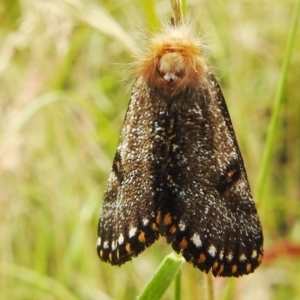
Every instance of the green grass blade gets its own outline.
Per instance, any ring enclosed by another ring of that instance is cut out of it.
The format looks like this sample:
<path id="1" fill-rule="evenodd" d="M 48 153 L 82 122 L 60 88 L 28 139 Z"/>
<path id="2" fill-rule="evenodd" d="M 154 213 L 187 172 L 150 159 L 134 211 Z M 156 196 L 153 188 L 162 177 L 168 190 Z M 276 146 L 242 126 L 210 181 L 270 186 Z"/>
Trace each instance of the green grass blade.
<path id="1" fill-rule="evenodd" d="M 143 4 L 145 15 L 145 16 L 147 27 L 150 31 L 154 31 L 157 30 L 159 22 L 156 15 L 154 1 L 143 0 Z"/>
<path id="2" fill-rule="evenodd" d="M 28 285 L 28 289 L 35 290 L 40 290 L 45 292 L 46 294 L 51 295 L 56 299 L 73 300 L 78 300 L 79 298 L 71 291 L 64 285 L 55 280 L 48 276 L 38 273 L 33 270 L 23 267 L 12 264 L 4 263 L 0 263 L 0 275 L 14 278 L 19 281 Z M 16 289 L 18 288 L 16 285 Z"/>
<path id="3" fill-rule="evenodd" d="M 276 93 L 275 100 L 273 104 L 272 113 L 267 136 L 266 143 L 263 154 L 261 170 L 259 176 L 257 192 L 257 200 L 262 201 L 263 194 L 269 168 L 270 164 L 272 151 L 275 139 L 278 118 L 281 106 L 286 83 L 286 81 L 289 69 L 292 52 L 296 35 L 296 32 L 298 24 L 300 11 L 300 0 L 297 0 L 294 11 L 290 28 L 287 42 L 284 56 L 282 66 L 282 70 L 280 76 L 278 87 Z"/>
<path id="4" fill-rule="evenodd" d="M 174 300 L 181 300 L 181 270 L 179 270 L 176 276 L 175 281 L 175 287 Z"/>
<path id="5" fill-rule="evenodd" d="M 234 289 L 234 285 L 235 281 L 234 278 L 230 277 L 232 278 L 228 278 L 226 285 L 225 291 L 224 291 L 223 295 L 222 300 L 229 300 L 233 299 L 234 295 L 233 297 Z"/>
<path id="6" fill-rule="evenodd" d="M 213 276 L 211 272 L 210 272 L 206 275 L 207 279 L 207 285 L 208 295 L 207 299 L 209 300 L 213 300 L 215 299 L 214 292 L 214 287 Z"/>
<path id="7" fill-rule="evenodd" d="M 174 253 L 170 253 L 172 254 L 167 255 L 159 267 L 157 271 L 146 286 L 144 290 L 138 298 L 138 300 L 156 300 L 160 299 L 172 281 L 176 276 L 181 267 L 184 262 L 184 258 Z"/>
<path id="8" fill-rule="evenodd" d="M 182 0 L 181 3 L 182 11 L 184 20 L 186 16 L 186 9 L 187 11 L 186 7 L 187 5 L 186 4 L 186 0 Z"/>

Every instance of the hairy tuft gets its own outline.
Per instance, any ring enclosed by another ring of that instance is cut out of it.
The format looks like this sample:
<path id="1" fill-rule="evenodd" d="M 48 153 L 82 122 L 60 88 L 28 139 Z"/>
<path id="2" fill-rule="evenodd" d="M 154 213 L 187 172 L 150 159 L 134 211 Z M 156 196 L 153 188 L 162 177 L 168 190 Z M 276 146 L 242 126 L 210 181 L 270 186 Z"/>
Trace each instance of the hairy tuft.
<path id="1" fill-rule="evenodd" d="M 149 38 L 149 45 L 147 51 L 139 56 L 137 64 L 137 76 L 142 77 L 148 86 L 157 89 L 164 97 L 175 97 L 187 91 L 191 91 L 195 88 L 207 84 L 209 74 L 205 59 L 205 48 L 201 39 L 195 36 L 191 25 L 180 25 L 174 26 L 170 24 L 166 24 L 160 32 Z"/>

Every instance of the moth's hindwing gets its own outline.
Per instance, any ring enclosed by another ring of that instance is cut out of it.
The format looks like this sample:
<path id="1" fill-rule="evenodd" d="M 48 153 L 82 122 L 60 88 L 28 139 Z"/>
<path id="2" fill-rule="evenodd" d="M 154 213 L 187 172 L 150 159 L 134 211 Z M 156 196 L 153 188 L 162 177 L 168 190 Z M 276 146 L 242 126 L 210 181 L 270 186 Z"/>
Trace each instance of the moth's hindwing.
<path id="1" fill-rule="evenodd" d="M 155 194 L 157 182 L 157 170 L 161 170 L 161 165 L 163 158 L 166 138 L 165 134 L 166 110 L 162 103 L 156 102 L 151 99 L 147 88 L 142 80 L 137 80 L 133 88 L 129 106 L 124 121 L 119 142 L 105 194 L 103 206 L 99 221 L 98 230 L 97 252 L 101 259 L 115 265 L 120 265 L 136 256 L 155 241 L 159 236 L 158 225 L 155 218 L 158 204 Z"/>
<path id="2" fill-rule="evenodd" d="M 200 87 L 191 91 L 188 98 L 183 102 L 174 102 L 169 123 L 169 150 L 166 169 L 166 190 L 164 203 L 159 211 L 160 220 L 164 226 L 164 234 L 176 252 L 181 252 L 186 260 L 207 273 L 211 268 L 214 276 L 238 276 L 250 273 L 260 264 L 263 253 L 262 247 L 263 241 L 262 231 L 254 202 L 251 195 L 246 173 L 223 95 L 215 78 L 211 75 L 211 83 L 205 88 Z"/>

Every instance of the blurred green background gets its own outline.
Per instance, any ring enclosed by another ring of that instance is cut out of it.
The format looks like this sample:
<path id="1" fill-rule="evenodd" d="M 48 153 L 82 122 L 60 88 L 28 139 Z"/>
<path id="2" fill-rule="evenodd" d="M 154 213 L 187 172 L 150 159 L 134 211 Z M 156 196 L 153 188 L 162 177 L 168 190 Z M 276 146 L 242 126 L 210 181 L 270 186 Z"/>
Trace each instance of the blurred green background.
<path id="1" fill-rule="evenodd" d="M 143 30 L 152 31 L 172 16 L 169 0 L 148 1 L 36 0 L 0 0 L 0 280 L 0 299 L 92 299 L 133 299 L 139 294 L 162 260 L 172 249 L 162 238 L 137 258 L 119 268 L 100 262 L 95 251 L 98 217 L 107 180 L 130 94 L 130 85 L 126 83 L 128 63 L 132 62 L 135 49 L 142 50 L 144 45 L 140 38 Z M 288 0 L 221 0 L 189 0 L 187 4 L 187 20 L 194 20 L 196 28 L 203 36 L 210 50 L 209 60 L 214 72 L 221 83 L 247 169 L 254 196 L 256 195 L 264 145 L 294 6 L 294 1 Z M 300 50 L 300 30 L 298 30 L 285 90 L 265 191 L 261 199 L 257 199 L 265 237 L 265 258 L 261 267 L 253 274 L 232 280 L 218 278 L 214 280 L 216 299 L 300 299 Z M 206 299 L 207 289 L 206 275 L 188 264 L 184 264 L 182 271 L 182 299 Z M 162 299 L 172 299 L 174 290 L 170 287 Z"/>

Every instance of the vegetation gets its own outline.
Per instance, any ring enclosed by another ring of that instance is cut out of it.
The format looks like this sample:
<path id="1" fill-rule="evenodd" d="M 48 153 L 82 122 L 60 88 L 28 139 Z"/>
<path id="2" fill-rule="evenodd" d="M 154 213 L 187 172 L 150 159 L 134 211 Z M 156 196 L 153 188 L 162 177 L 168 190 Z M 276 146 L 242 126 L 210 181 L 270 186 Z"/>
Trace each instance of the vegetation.
<path id="1" fill-rule="evenodd" d="M 97 224 L 102 198 L 129 98 L 130 88 L 126 63 L 132 63 L 134 51 L 143 47 L 140 37 L 143 30 L 152 31 L 172 15 L 169 0 L 148 1 L 68 0 L 28 0 L 18 1 L 0 0 L 0 267 L 0 299 L 22 300 L 27 299 L 65 299 L 79 300 L 134 299 L 139 295 L 162 261 L 172 250 L 162 238 L 141 255 L 120 268 L 103 263 L 98 259 L 95 249 Z M 211 278 L 188 264 L 183 264 L 181 271 L 181 299 L 208 299 L 212 297 L 210 282 L 214 284 L 215 299 L 300 299 L 300 92 L 299 88 L 300 68 L 300 40 L 299 29 L 291 48 L 291 62 L 282 72 L 282 67 L 296 1 L 288 0 L 241 1 L 225 0 L 187 1 L 186 19 L 195 21 L 195 26 L 203 35 L 210 49 L 209 61 L 221 83 L 247 169 L 254 196 L 259 196 L 257 201 L 265 236 L 265 256 L 262 266 L 253 274 L 237 279 Z M 269 165 L 263 157 L 274 101 L 281 90 L 284 96 L 279 100 L 277 125 L 272 129 L 274 141 L 266 154 Z M 164 294 L 162 299 L 174 299 L 174 282 Z M 287 79 L 277 92 L 283 71 Z M 262 180 L 262 168 L 266 168 L 266 181 Z"/>

